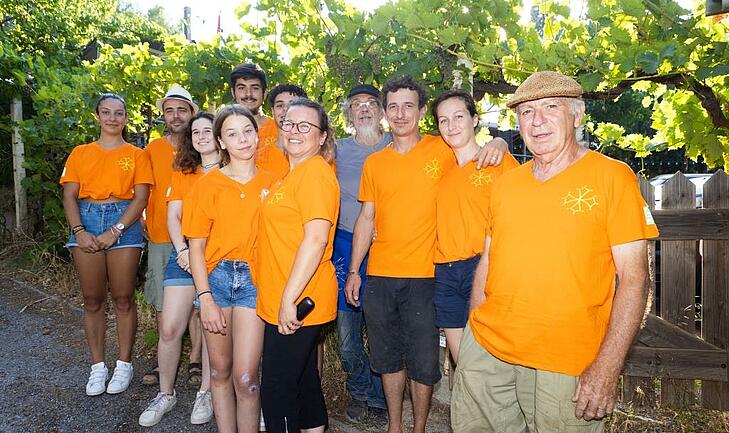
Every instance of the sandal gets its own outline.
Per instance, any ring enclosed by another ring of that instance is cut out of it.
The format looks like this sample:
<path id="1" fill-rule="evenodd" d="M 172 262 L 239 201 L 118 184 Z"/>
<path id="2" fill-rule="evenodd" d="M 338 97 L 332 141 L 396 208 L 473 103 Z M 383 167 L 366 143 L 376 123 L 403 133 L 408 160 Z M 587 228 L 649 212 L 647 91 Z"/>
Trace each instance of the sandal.
<path id="1" fill-rule="evenodd" d="M 144 374 L 142 378 L 142 384 L 145 385 L 158 385 L 159 383 L 159 366 L 155 366 L 152 370 Z"/>
<path id="2" fill-rule="evenodd" d="M 190 362 L 188 366 L 188 378 L 187 383 L 192 386 L 199 387 L 202 381 L 202 364 L 198 362 Z"/>

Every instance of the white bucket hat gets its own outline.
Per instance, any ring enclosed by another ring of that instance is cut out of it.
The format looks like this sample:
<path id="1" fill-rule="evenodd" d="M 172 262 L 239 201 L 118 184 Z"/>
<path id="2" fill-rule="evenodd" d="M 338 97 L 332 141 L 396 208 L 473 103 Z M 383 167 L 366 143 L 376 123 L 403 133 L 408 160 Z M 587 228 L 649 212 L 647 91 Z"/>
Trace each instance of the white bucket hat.
<path id="1" fill-rule="evenodd" d="M 182 87 L 178 85 L 173 85 L 167 92 L 163 98 L 157 99 L 156 105 L 160 112 L 164 112 L 163 106 L 164 102 L 170 99 L 174 99 L 179 100 L 186 102 L 191 105 L 193 114 L 196 114 L 199 110 L 198 106 L 193 102 L 191 94 L 186 90 Z"/>

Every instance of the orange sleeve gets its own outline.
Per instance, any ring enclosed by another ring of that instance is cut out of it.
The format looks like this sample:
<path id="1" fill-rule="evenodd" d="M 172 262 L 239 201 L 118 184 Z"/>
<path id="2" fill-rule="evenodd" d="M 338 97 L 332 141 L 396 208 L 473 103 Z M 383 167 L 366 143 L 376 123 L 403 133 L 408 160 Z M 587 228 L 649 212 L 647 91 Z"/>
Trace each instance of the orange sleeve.
<path id="1" fill-rule="evenodd" d="M 330 170 L 329 166 L 316 165 L 311 167 L 310 172 L 303 176 L 296 195 L 296 200 L 302 215 L 302 219 L 304 223 L 317 219 L 323 219 L 335 224 L 337 212 L 339 204 L 339 188 L 334 173 Z"/>
<path id="2" fill-rule="evenodd" d="M 369 157 L 364 163 L 363 172 L 361 178 L 360 187 L 358 196 L 358 200 L 362 202 L 375 202 L 375 194 L 371 170 L 372 172 L 371 161 Z"/>
<path id="3" fill-rule="evenodd" d="M 78 160 L 81 156 L 77 150 L 78 146 L 71 151 L 71 152 L 66 161 L 60 178 L 59 183 L 62 184 L 73 182 L 78 183 L 80 182 L 77 165 L 78 165 Z"/>
<path id="4" fill-rule="evenodd" d="M 212 207 L 212 203 L 210 203 L 209 195 L 204 194 L 204 182 L 198 181 L 188 195 L 189 200 L 187 201 L 188 205 L 183 206 L 182 227 L 183 234 L 188 238 L 205 238 L 209 237 L 213 221 L 211 216 L 208 212 Z"/>
<path id="5" fill-rule="evenodd" d="M 140 149 L 140 150 L 136 152 L 135 159 L 134 185 L 141 184 L 145 184 L 154 185 L 154 180 L 153 173 L 150 158 L 148 153 Z"/>
<path id="6" fill-rule="evenodd" d="M 183 200 L 183 196 L 182 176 L 184 176 L 181 171 L 175 170 L 172 175 L 170 185 L 167 190 L 165 194 L 167 202 L 179 200 Z"/>
<path id="7" fill-rule="evenodd" d="M 658 236 L 658 231 L 650 213 L 650 209 L 641 195 L 636 176 L 627 165 L 619 162 L 620 166 L 610 178 L 612 184 L 609 188 L 610 193 L 608 206 L 607 225 L 609 244 L 613 246 L 642 239 L 650 239 Z"/>

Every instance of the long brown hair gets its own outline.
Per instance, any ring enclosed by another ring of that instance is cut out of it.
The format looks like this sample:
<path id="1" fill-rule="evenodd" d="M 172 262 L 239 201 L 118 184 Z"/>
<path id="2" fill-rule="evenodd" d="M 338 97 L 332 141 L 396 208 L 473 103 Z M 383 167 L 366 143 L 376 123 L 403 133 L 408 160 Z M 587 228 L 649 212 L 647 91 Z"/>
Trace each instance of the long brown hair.
<path id="1" fill-rule="evenodd" d="M 335 156 L 336 143 L 335 132 L 329 121 L 329 117 L 323 107 L 319 102 L 311 100 L 307 98 L 297 98 L 290 103 L 289 110 L 296 106 L 302 106 L 316 110 L 318 115 L 321 131 L 326 134 L 326 137 L 324 143 L 319 149 L 319 153 L 329 164 L 334 160 Z"/>
<path id="2" fill-rule="evenodd" d="M 184 134 L 184 139 L 180 146 L 178 147 L 173 165 L 173 168 L 180 171 L 185 174 L 191 174 L 195 172 L 198 166 L 203 162 L 200 153 L 194 147 L 192 141 L 192 126 L 195 121 L 202 118 L 206 119 L 213 123 L 214 117 L 211 113 L 200 111 L 191 117 Z M 216 138 L 213 137 L 216 147 L 220 148 Z"/>

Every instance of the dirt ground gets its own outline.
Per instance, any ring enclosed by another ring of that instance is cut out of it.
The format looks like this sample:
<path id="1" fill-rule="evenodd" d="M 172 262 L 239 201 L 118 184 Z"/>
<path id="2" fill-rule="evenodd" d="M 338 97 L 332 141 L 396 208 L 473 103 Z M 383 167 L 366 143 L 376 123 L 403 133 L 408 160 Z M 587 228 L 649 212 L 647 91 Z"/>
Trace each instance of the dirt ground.
<path id="1" fill-rule="evenodd" d="M 0 358 L 0 406 L 3 414 L 0 418 L 0 433 L 77 432 L 215 432 L 214 423 L 193 427 L 188 420 L 196 390 L 185 385 L 187 357 L 183 355 L 177 384 L 178 406 L 153 428 L 138 427 L 137 418 L 156 393 L 156 388 L 140 385 L 141 375 L 155 364 L 155 352 L 143 343 L 145 331 L 153 324 L 150 314 L 141 309 L 139 332 L 134 363 L 135 378 L 129 390 L 117 396 L 106 395 L 87 397 L 84 392 L 90 362 L 82 328 L 81 300 L 76 293 L 73 270 L 67 265 L 60 271 L 31 273 L 8 267 L 7 263 L 0 263 L 0 346 L 3 354 Z M 729 414 L 692 407 L 687 409 L 649 408 L 632 409 L 630 405 L 620 404 L 619 411 L 607 421 L 606 433 L 729 433 Z M 322 381 L 330 414 L 330 433 L 382 433 L 385 429 L 367 421 L 356 425 L 349 423 L 342 414 L 348 398 L 344 385 L 344 374 L 337 356 L 335 335 L 330 332 L 326 337 L 326 354 Z M 435 400 L 428 422 L 428 433 L 450 433 L 448 405 Z M 113 316 L 109 315 L 106 364 L 113 365 L 117 351 Z M 407 431 L 412 422 L 409 402 L 405 401 L 405 426 Z"/>

